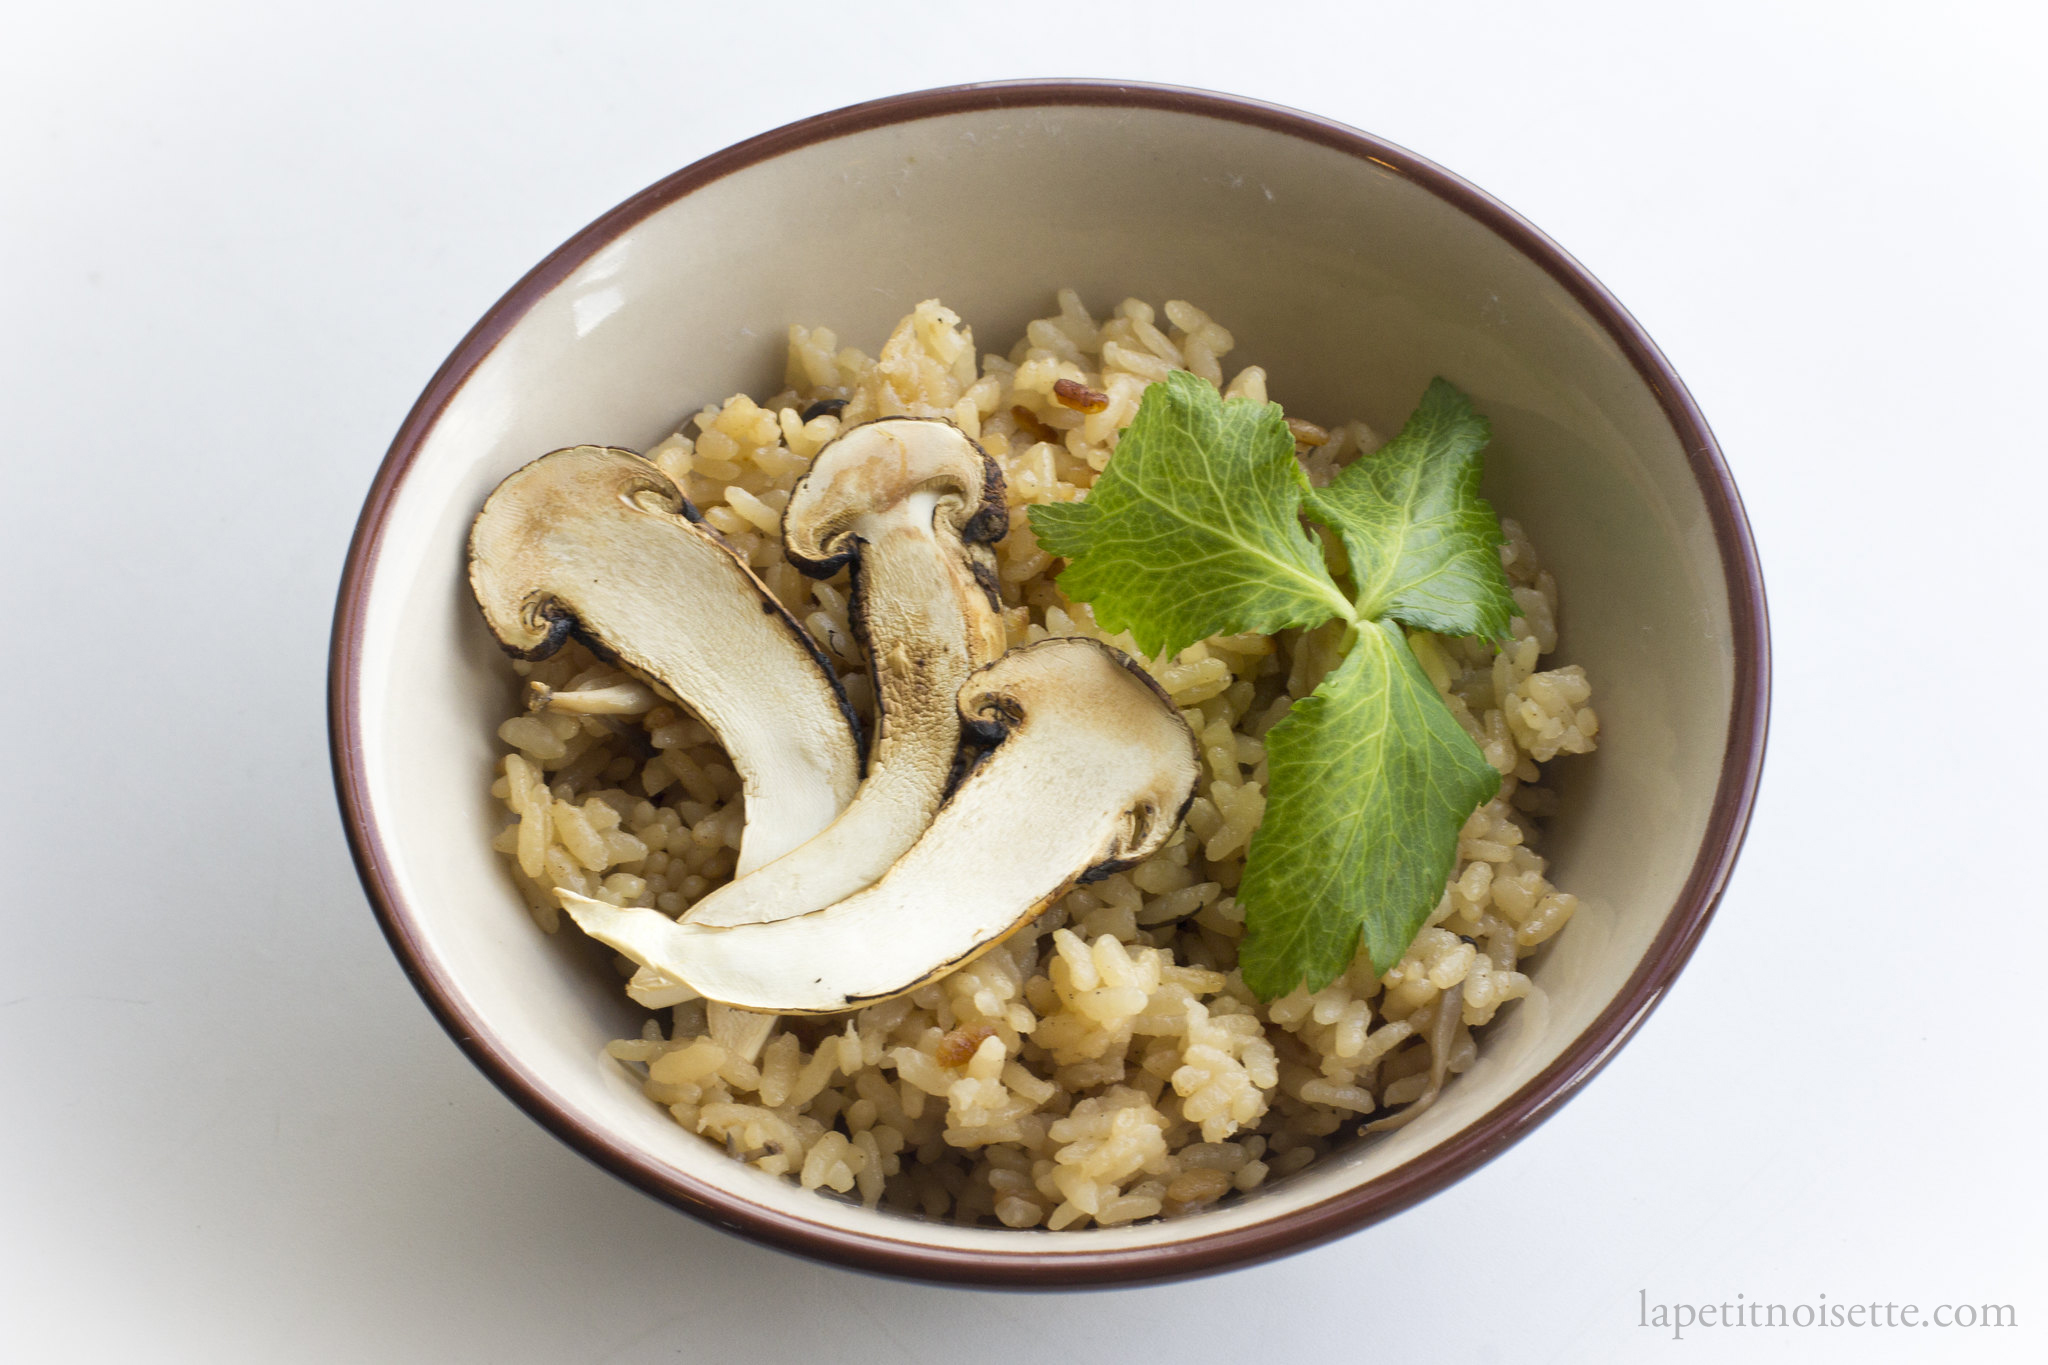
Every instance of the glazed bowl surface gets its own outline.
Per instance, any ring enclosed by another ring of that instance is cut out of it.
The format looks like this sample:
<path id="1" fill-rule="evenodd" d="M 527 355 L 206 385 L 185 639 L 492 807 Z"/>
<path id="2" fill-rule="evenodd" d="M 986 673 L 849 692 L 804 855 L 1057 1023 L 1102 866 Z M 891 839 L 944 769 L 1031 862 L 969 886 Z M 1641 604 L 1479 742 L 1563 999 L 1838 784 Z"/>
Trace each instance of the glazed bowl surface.
<path id="1" fill-rule="evenodd" d="M 847 109 L 764 135 L 676 173 L 599 218 L 520 281 L 456 349 L 405 421 L 368 497 L 341 588 L 331 665 L 331 727 L 337 785 L 358 868 L 393 948 L 432 1010 L 473 1060 L 538 1122 L 625 1181 L 717 1225 L 829 1262 L 947 1282 L 1020 1286 L 1100 1285 L 1169 1279 L 1293 1252 L 1391 1215 L 1477 1168 L 1554 1111 L 1638 1026 L 1693 950 L 1736 858 L 1762 765 L 1769 650 L 1760 574 L 1737 496 L 1707 426 L 1654 344 L 1585 270 L 1514 213 L 1439 167 L 1358 131 L 1274 106 L 1166 87 L 1042 81 L 929 91 Z M 1252 1195 L 1185 1218 L 1060 1234 L 940 1225 L 830 1199 L 736 1162 L 673 1122 L 602 1049 L 641 1024 L 599 954 L 536 930 L 490 842 L 505 817 L 487 790 L 517 683 L 478 616 L 463 576 L 467 526 L 497 481 L 545 451 L 582 443 L 645 449 L 709 401 L 780 388 L 787 327 L 825 324 L 869 351 L 913 304 L 937 296 L 973 325 L 983 349 L 1006 347 L 1068 285 L 1099 314 L 1124 297 L 1192 300 L 1235 333 L 1231 364 L 1259 363 L 1288 411 L 1395 430 L 1433 375 L 1461 386 L 1494 424 L 1485 492 L 1526 527 L 1561 585 L 1560 661 L 1583 664 L 1593 680 L 1603 729 L 1597 754 L 1558 765 L 1562 805 L 1543 850 L 1582 908 L 1533 968 L 1538 994 L 1503 1011 L 1471 1068 L 1410 1126 L 1358 1143 Z"/>

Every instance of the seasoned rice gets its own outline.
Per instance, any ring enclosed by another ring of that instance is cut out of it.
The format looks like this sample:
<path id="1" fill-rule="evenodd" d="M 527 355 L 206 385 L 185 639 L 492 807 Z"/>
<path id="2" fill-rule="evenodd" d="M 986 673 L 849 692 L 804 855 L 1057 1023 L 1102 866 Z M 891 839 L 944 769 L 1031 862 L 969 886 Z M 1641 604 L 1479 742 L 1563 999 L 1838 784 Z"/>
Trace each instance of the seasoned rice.
<path id="1" fill-rule="evenodd" d="M 1079 889 L 988 954 L 907 996 L 836 1017 L 777 1019 L 691 999 L 608 1049 L 683 1126 L 764 1170 L 865 1204 L 959 1222 L 1062 1229 L 1187 1213 L 1299 1170 L 1373 1121 L 1415 1105 L 1472 1064 L 1482 1031 L 1502 1007 L 1535 989 L 1520 965 L 1570 919 L 1577 901 L 1548 882 L 1534 823 L 1556 809 L 1540 764 L 1594 748 L 1598 727 L 1581 668 L 1538 668 L 1556 643 L 1557 588 L 1521 527 L 1505 519 L 1502 557 L 1520 612 L 1507 645 L 1410 633 L 1420 663 L 1503 779 L 1499 794 L 1466 821 L 1446 894 L 1402 960 L 1377 976 L 1363 954 L 1327 988 L 1259 1005 L 1234 972 L 1244 916 L 1233 895 L 1266 800 L 1265 733 L 1336 664 L 1340 623 L 1312 630 L 1212 638 L 1148 666 L 1199 737 L 1206 767 L 1180 833 L 1146 863 Z M 874 697 L 849 619 L 847 576 L 814 583 L 783 560 L 778 518 L 808 460 L 845 428 L 886 415 L 949 417 L 1002 465 L 1013 515 L 997 553 L 1009 644 L 1071 634 L 1104 639 L 1136 657 L 1133 641 L 1101 632 L 1086 605 L 1065 602 L 1021 507 L 1081 497 L 1106 465 L 1146 386 L 1182 367 L 1233 394 L 1264 400 L 1267 376 L 1254 365 L 1224 376 L 1232 335 L 1190 303 L 1125 301 L 1099 322 L 1064 290 L 1056 314 L 1033 322 L 1008 356 L 977 357 L 969 329 L 935 300 L 917 306 L 872 359 L 824 328 L 791 328 L 785 389 L 760 404 L 743 394 L 706 409 L 649 452 L 823 646 L 864 718 Z M 542 930 L 558 930 L 554 887 L 676 915 L 731 878 L 742 827 L 738 776 L 704 725 L 574 644 L 540 664 L 518 663 L 536 703 L 499 727 L 508 752 L 493 791 L 515 818 L 495 840 Z M 1382 441 L 1361 421 L 1322 426 L 1290 418 L 1307 475 L 1319 486 Z"/>

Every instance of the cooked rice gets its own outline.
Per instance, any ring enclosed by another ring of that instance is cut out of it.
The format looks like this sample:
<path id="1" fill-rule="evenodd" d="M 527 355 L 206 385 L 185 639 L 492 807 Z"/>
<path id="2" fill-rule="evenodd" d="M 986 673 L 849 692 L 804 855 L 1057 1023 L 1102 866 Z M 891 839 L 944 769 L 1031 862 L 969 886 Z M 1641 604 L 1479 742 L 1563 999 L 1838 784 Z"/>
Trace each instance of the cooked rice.
<path id="1" fill-rule="evenodd" d="M 1539 764 L 1594 748 L 1597 724 L 1581 668 L 1537 669 L 1556 642 L 1557 589 L 1519 525 L 1505 519 L 1502 558 L 1520 608 L 1508 645 L 1411 633 L 1420 662 L 1503 779 L 1500 793 L 1467 820 L 1445 896 L 1400 963 L 1377 977 L 1363 954 L 1329 987 L 1260 1005 L 1233 971 L 1244 914 L 1233 895 L 1266 800 L 1265 733 L 1336 664 L 1339 627 L 1212 638 L 1148 666 L 1199 737 L 1206 767 L 1181 832 L 1147 863 L 1078 890 L 985 956 L 905 997 L 831 1018 L 775 1018 L 693 1000 L 608 1049 L 682 1125 L 764 1170 L 877 1207 L 1009 1228 L 1105 1226 L 1188 1212 L 1302 1169 L 1373 1117 L 1421 1101 L 1475 1059 L 1475 1033 L 1533 986 L 1518 964 L 1566 924 L 1577 901 L 1548 882 L 1532 822 L 1556 809 Z M 1233 394 L 1264 400 L 1267 376 L 1254 365 L 1223 378 L 1232 335 L 1191 304 L 1125 301 L 1100 323 L 1064 290 L 1057 315 L 1034 321 L 1008 357 L 976 357 L 970 331 L 935 300 L 917 306 L 871 360 L 824 328 L 792 327 L 785 389 L 760 405 L 743 394 L 706 410 L 649 452 L 827 650 L 858 710 L 871 715 L 873 694 L 848 618 L 847 579 L 807 580 L 782 558 L 778 518 L 808 460 L 844 428 L 893 414 L 949 417 L 1002 465 L 1014 514 L 998 553 L 1009 644 L 1081 634 L 1139 653 L 1061 595 L 1022 506 L 1081 497 L 1103 468 L 1147 385 L 1180 366 Z M 493 791 L 517 818 L 495 839 L 542 930 L 559 928 L 553 887 L 677 915 L 731 877 L 742 827 L 738 776 L 704 725 L 576 645 L 543 663 L 514 665 L 533 685 L 532 707 L 499 728 L 509 752 Z M 1324 427 L 1296 418 L 1297 453 L 1317 485 L 1382 442 L 1362 421 Z"/>

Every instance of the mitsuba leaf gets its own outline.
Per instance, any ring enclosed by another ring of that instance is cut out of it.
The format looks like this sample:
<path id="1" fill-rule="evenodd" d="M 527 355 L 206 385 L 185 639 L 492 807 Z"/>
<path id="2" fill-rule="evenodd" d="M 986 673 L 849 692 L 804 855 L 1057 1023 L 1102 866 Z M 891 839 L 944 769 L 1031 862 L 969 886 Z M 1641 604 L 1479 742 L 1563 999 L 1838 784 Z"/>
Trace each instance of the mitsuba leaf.
<path id="1" fill-rule="evenodd" d="M 1443 894 L 1464 820 L 1498 791 L 1500 779 L 1423 673 L 1396 621 L 1448 634 L 1503 638 L 1517 609 L 1498 559 L 1501 530 L 1478 488 L 1488 424 L 1453 385 L 1434 380 L 1403 430 L 1376 454 L 1355 461 L 1325 489 L 1309 489 L 1279 407 L 1220 398 L 1213 386 L 1177 371 L 1151 387 L 1107 468 L 1084 502 L 1032 507 L 1030 517 L 1041 547 L 1070 561 L 1058 584 L 1067 598 L 1089 602 L 1104 629 L 1131 631 L 1141 649 L 1156 656 L 1216 634 L 1316 626 L 1336 616 L 1353 624 L 1357 642 L 1335 671 L 1267 735 L 1268 805 L 1250 846 L 1239 896 L 1247 915 L 1239 962 L 1246 985 L 1264 999 L 1325 986 L 1348 968 L 1362 942 L 1379 973 L 1397 963 Z M 1299 517 L 1303 512 L 1342 536 L 1356 590 L 1355 602 L 1336 585 Z"/>
<path id="2" fill-rule="evenodd" d="M 1300 526 L 1299 513 L 1305 486 L 1282 411 L 1276 404 L 1221 398 L 1214 386 L 1182 370 L 1149 387 L 1108 466 L 1083 502 L 1032 506 L 1028 515 L 1041 548 L 1070 562 L 1057 581 L 1068 599 L 1090 602 L 1097 622 L 1109 632 L 1129 631 L 1147 655 L 1175 652 L 1210 635 L 1317 625 L 1336 615 L 1351 616 L 1350 603 L 1328 574 L 1319 543 Z"/>
<path id="3" fill-rule="evenodd" d="M 1503 638 L 1517 610 L 1497 553 L 1503 537 L 1492 507 L 1478 494 L 1482 455 L 1490 426 L 1458 389 L 1440 378 L 1433 381 L 1402 431 L 1375 454 L 1352 462 L 1328 487 L 1307 493 L 1307 513 L 1340 533 L 1349 559 L 1361 618 L 1391 617 L 1411 625 L 1449 635 Z"/>
<path id="4" fill-rule="evenodd" d="M 1376 973 L 1395 965 L 1442 896 L 1455 859 L 1459 831 L 1470 812 L 1497 793 L 1501 777 L 1451 715 L 1395 625 L 1379 622 L 1361 626 L 1356 646 L 1314 693 L 1296 703 L 1266 739 L 1270 778 L 1268 807 L 1252 841 L 1239 897 L 1247 916 L 1239 963 L 1245 984 L 1264 1000 L 1284 995 L 1301 985 L 1318 991 L 1348 968 L 1362 935 Z"/>

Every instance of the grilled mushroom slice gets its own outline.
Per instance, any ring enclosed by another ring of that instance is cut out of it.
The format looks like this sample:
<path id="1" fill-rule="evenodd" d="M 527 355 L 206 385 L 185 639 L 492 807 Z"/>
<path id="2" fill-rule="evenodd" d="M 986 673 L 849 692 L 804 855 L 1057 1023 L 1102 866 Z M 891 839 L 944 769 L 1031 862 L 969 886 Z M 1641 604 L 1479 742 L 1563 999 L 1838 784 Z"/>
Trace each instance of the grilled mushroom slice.
<path id="1" fill-rule="evenodd" d="M 656 910 L 620 908 L 562 891 L 557 897 L 587 933 L 716 1001 L 756 1010 L 803 1014 L 839 1012 L 900 995 L 974 958 L 1029 921 L 1078 882 L 1108 875 L 1150 855 L 1170 838 L 1191 795 L 1200 764 L 1193 735 L 1167 698 L 1129 658 L 1091 639 L 1059 638 L 1013 651 L 973 674 L 957 701 L 964 726 L 979 739 L 997 741 L 944 804 L 923 836 L 877 883 L 828 908 L 783 920 L 728 927 L 673 922 Z"/>
<path id="2" fill-rule="evenodd" d="M 877 722 L 867 775 L 852 802 L 827 829 L 800 848 L 705 897 L 684 916 L 689 922 L 723 927 L 784 918 L 828 907 L 878 880 L 924 831 L 944 794 L 961 738 L 956 696 L 971 672 L 1001 654 L 1006 644 L 999 603 L 976 570 L 1008 525 L 1000 471 L 957 427 L 943 420 L 904 418 L 878 421 L 855 428 L 821 451 L 794 490 L 784 514 L 784 540 L 789 561 L 813 577 L 826 577 L 851 562 L 853 573 L 852 618 L 874 670 Z"/>
<path id="3" fill-rule="evenodd" d="M 652 682 L 700 717 L 726 749 L 742 782 L 746 821 L 738 863 L 741 876 L 799 846 L 827 827 L 852 798 L 861 778 L 856 723 L 835 677 L 815 644 L 658 467 L 625 449 L 581 446 L 553 452 L 512 474 L 493 492 L 472 526 L 469 545 L 470 584 L 491 630 L 506 651 L 530 660 L 548 656 L 571 634 Z"/>

